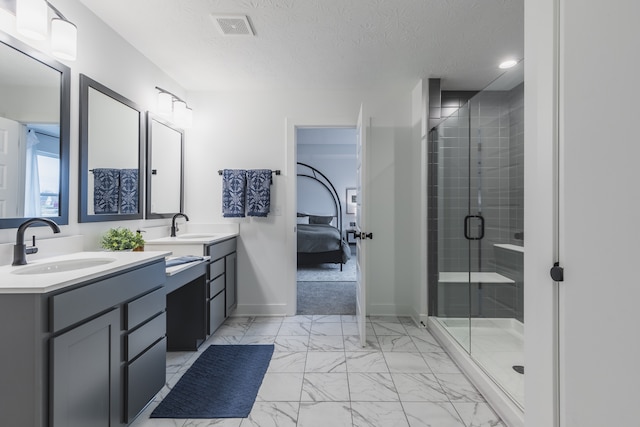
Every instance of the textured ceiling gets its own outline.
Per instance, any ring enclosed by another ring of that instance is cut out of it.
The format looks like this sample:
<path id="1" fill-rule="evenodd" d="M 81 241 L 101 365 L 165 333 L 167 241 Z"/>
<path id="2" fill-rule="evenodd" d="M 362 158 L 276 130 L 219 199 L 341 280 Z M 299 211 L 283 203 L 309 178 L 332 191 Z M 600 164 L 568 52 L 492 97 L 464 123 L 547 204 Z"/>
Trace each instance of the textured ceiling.
<path id="1" fill-rule="evenodd" d="M 524 0 L 130 0 L 79 0 L 146 56 L 188 90 L 287 89 L 355 89 L 389 87 L 410 87 L 423 77 L 441 77 L 443 89 L 480 89 L 500 74 L 496 63 L 507 57 L 523 58 Z M 210 14 L 247 14 L 256 33 L 256 37 L 224 37 L 215 27 Z"/>

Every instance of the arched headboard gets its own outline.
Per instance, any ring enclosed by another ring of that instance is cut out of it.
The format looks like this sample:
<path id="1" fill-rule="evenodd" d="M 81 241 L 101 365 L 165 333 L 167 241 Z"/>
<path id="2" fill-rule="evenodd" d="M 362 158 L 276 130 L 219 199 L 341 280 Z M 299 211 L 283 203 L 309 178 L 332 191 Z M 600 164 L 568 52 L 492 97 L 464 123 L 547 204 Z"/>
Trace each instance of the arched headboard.
<path id="1" fill-rule="evenodd" d="M 335 187 L 326 175 L 325 175 L 317 169 L 310 165 L 301 162 L 297 162 L 297 165 L 303 168 L 303 170 L 298 170 L 297 175 L 299 177 L 311 179 L 322 185 L 329 193 L 333 199 L 336 216 L 336 224 L 342 239 L 343 231 L 342 204 L 341 203 L 340 197 Z"/>

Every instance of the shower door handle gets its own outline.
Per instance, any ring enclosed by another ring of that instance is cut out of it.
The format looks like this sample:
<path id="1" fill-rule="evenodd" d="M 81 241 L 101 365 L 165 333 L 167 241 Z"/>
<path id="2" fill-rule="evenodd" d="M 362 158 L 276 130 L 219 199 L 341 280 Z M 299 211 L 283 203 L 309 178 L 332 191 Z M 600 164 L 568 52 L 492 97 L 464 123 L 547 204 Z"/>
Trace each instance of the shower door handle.
<path id="1" fill-rule="evenodd" d="M 484 237 L 485 231 L 485 223 L 484 218 L 480 215 L 467 215 L 464 219 L 464 235 L 467 240 L 480 240 Z M 471 219 L 476 218 L 479 220 L 480 228 L 480 232 L 479 236 L 475 237 L 470 236 L 469 231 L 469 224 Z"/>

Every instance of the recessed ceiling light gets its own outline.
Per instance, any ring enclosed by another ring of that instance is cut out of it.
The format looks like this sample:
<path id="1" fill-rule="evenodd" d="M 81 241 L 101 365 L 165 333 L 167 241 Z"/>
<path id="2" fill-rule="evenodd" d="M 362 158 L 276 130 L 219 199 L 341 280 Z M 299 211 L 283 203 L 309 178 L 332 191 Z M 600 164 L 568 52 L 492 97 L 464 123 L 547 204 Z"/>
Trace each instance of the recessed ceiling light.
<path id="1" fill-rule="evenodd" d="M 514 66 L 519 62 L 515 60 L 508 60 L 499 64 L 499 68 L 502 69 L 506 69 L 510 68 Z"/>

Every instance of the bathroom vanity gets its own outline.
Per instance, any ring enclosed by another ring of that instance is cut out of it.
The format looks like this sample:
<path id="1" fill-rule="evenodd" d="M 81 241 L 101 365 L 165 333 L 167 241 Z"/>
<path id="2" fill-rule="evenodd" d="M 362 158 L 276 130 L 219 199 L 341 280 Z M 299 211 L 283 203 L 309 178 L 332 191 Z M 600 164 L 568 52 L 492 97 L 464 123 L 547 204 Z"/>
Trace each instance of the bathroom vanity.
<path id="1" fill-rule="evenodd" d="M 207 335 L 213 334 L 229 315 L 237 305 L 237 232 L 222 232 L 216 233 L 205 232 L 201 233 L 188 233 L 172 237 L 166 237 L 147 241 L 145 245 L 149 249 L 155 250 L 170 251 L 175 255 L 202 255 L 210 257 L 206 266 L 206 289 L 203 295 L 205 299 L 207 326 Z"/>
<path id="2" fill-rule="evenodd" d="M 0 383 L 0 412 L 3 425 L 45 427 L 100 425 L 127 426 L 164 385 L 166 373 L 166 331 L 165 257 L 168 252 L 125 253 L 85 252 L 34 262 L 22 267 L 0 266 L 0 337 L 2 344 L 0 364 L 3 374 Z"/>

